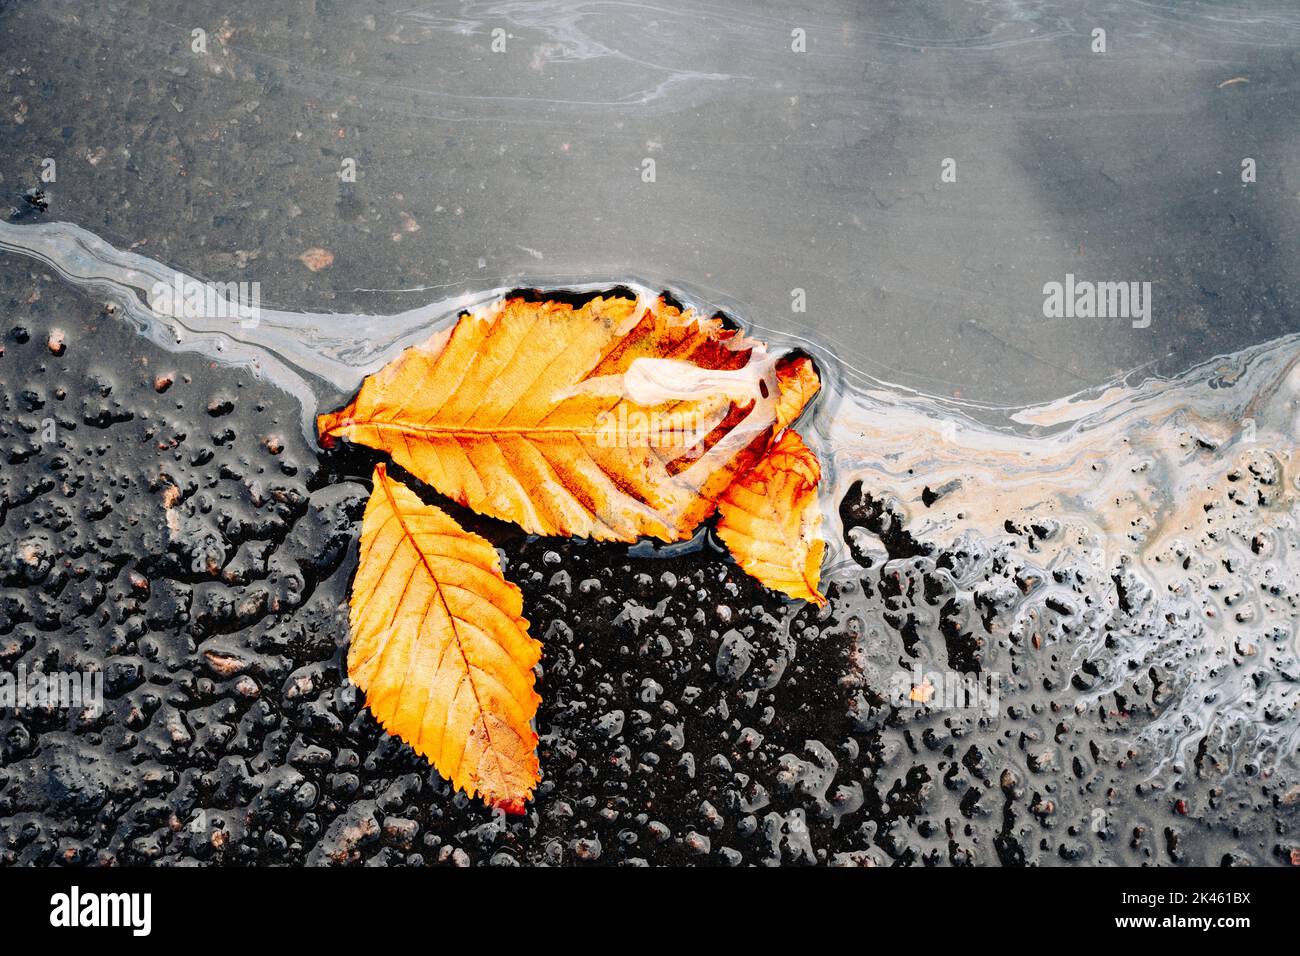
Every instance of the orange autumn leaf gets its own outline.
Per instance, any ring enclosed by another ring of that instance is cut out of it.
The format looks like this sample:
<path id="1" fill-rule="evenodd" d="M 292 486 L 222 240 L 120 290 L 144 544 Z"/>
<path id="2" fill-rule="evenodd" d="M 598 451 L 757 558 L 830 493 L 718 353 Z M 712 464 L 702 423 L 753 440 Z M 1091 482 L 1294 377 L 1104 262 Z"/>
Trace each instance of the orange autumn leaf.
<path id="1" fill-rule="evenodd" d="M 367 706 L 385 729 L 408 742 L 458 788 L 514 813 L 521 813 L 539 779 L 537 736 L 530 725 L 541 699 L 535 691 L 533 668 L 540 659 L 541 645 L 529 635 L 519 589 L 502 578 L 497 552 L 484 538 L 463 529 L 444 511 L 423 503 L 411 490 L 389 477 L 382 463 L 373 470 L 374 487 L 362 521 L 359 563 L 353 586 L 350 615 L 352 636 L 348 656 L 348 678 L 365 692 Z"/>
<path id="2" fill-rule="evenodd" d="M 668 541 L 685 539 L 716 510 L 721 512 L 718 529 L 742 567 L 769 587 L 824 604 L 817 587 L 824 541 L 816 540 L 818 461 L 789 428 L 821 386 L 812 361 L 800 355 L 773 359 L 761 343 L 669 303 L 613 294 L 575 304 L 514 298 L 460 320 L 367 378 L 349 406 L 317 420 L 323 446 L 341 438 L 377 449 L 436 490 L 482 514 L 513 522 L 531 533 L 632 542 L 647 534 Z M 352 589 L 349 672 L 379 722 L 431 761 L 457 787 L 519 813 L 540 778 L 532 719 L 538 705 L 531 672 L 541 653 L 523 617 L 520 591 L 504 580 L 492 546 L 388 476 L 380 463 L 363 523 L 360 562 Z"/>
<path id="3" fill-rule="evenodd" d="M 819 590 L 820 566 L 826 543 L 817 536 L 822 519 L 816 497 L 816 487 L 820 479 L 820 463 L 796 432 L 786 429 L 758 463 L 726 490 L 719 503 L 718 533 L 742 568 L 765 586 L 797 599 L 801 598 L 825 605 L 825 599 Z"/>
<path id="4" fill-rule="evenodd" d="M 778 434 L 796 420 L 821 387 L 819 376 L 811 359 L 802 355 L 792 355 L 778 360 L 776 367 L 778 387 L 774 433 Z"/>
<path id="5" fill-rule="evenodd" d="M 762 454 L 776 418 L 773 363 L 761 344 L 725 327 L 718 318 L 703 318 L 667 303 L 611 294 L 580 304 L 512 298 L 482 313 L 462 315 L 455 327 L 404 353 L 365 381 L 352 404 L 317 421 L 323 445 L 342 438 L 380 450 L 438 491 L 480 513 L 511 522 L 534 534 L 572 535 L 630 542 L 647 535 L 667 541 L 683 540 L 713 512 L 718 495 Z"/>

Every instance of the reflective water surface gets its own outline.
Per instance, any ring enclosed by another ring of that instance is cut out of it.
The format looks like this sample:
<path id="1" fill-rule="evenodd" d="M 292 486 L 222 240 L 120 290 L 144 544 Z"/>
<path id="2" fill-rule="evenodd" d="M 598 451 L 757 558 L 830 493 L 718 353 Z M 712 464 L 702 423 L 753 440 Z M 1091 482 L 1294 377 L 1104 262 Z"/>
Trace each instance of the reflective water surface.
<path id="1" fill-rule="evenodd" d="M 755 324 L 815 340 L 865 372 L 929 391 L 1006 404 L 1050 400 L 1142 367 L 1173 375 L 1201 360 L 1293 331 L 1300 218 L 1299 9 L 1287 0 L 1089 0 L 806 3 L 585 0 L 315 4 L 308 15 L 247 3 L 67 0 L 5 7 L 8 111 L 0 119 L 0 175 L 11 194 L 38 183 L 43 158 L 59 161 L 50 214 L 206 279 L 259 280 L 270 303 L 313 311 L 388 313 L 483 289 L 639 278 L 730 309 Z M 1125 318 L 1044 318 L 1043 286 L 1072 274 L 1089 281 L 1152 282 L 1152 325 L 1137 330 Z M 317 247 L 334 254 L 331 268 L 311 274 L 298 256 Z M 1254 183 L 1242 182 L 1244 160 L 1254 162 Z"/>

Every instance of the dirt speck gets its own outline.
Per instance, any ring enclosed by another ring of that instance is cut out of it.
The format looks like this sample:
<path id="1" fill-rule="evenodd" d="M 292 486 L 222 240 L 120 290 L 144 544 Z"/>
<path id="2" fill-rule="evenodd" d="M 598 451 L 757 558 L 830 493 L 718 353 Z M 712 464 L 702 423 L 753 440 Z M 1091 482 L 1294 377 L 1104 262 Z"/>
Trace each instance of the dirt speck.
<path id="1" fill-rule="evenodd" d="M 322 248 L 314 247 L 303 252 L 298 258 L 311 272 L 318 272 L 331 266 L 334 261 L 334 254 Z"/>

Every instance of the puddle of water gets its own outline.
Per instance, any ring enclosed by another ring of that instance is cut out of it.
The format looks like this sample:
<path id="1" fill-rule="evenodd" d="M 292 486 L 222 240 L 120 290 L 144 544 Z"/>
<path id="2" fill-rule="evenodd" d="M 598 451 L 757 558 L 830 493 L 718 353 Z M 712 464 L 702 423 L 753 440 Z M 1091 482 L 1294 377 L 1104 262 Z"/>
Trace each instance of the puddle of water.
<path id="1" fill-rule="evenodd" d="M 1288 332 L 1300 295 L 1287 254 L 1299 243 L 1295 76 L 1300 17 L 1293 0 L 1033 0 L 957 0 L 926 4 L 825 1 L 798 10 L 750 0 L 484 0 L 371 9 L 369 4 L 326 7 L 310 31 L 251 2 L 185 7 L 62 0 L 5 7 L 14 57 L 11 113 L 28 117 L 5 128 L 15 192 L 31 184 L 42 156 L 78 164 L 50 189 L 53 215 L 158 250 L 200 274 L 257 278 L 291 305 L 332 300 L 340 311 L 377 312 L 419 303 L 428 290 L 488 289 L 631 275 L 652 288 L 677 288 L 744 316 L 834 344 L 842 358 L 893 382 L 1000 401 L 1048 400 L 1149 361 L 1171 375 L 1206 357 Z M 1096 281 L 1152 282 L 1152 325 L 1045 318 L 1042 286 L 1070 274 Z M 295 256 L 327 238 L 337 263 L 312 286 Z M 112 120 L 124 90 L 139 115 L 166 117 L 159 126 Z M 204 193 L 175 203 L 175 155 Z M 207 24 L 210 55 L 191 50 L 191 30 Z M 335 181 L 346 161 L 360 161 L 360 179 Z M 1243 159 L 1259 162 L 1257 182 L 1241 181 Z M 943 160 L 953 159 L 955 181 L 941 180 Z M 1106 52 L 1094 51 L 1096 29 L 1107 31 Z M 241 262 L 232 251 L 272 253 Z M 80 104 L 53 114 L 49 103 Z"/>
<path id="2" fill-rule="evenodd" d="M 1276 764 L 1293 759 L 1300 732 L 1300 651 L 1297 642 L 1300 529 L 1297 525 L 1297 415 L 1300 411 L 1300 336 L 1286 337 L 1206 362 L 1174 378 L 1123 382 L 1027 408 L 1001 407 L 935 397 L 885 382 L 836 360 L 827 348 L 771 329 L 749 327 L 773 352 L 801 347 L 817 358 L 825 386 L 811 418 L 799 426 L 823 461 L 829 580 L 850 581 L 862 574 L 837 520 L 839 504 L 857 481 L 905 515 L 909 532 L 923 542 L 967 556 L 948 569 L 956 588 L 968 591 L 1006 581 L 1008 596 L 992 617 L 984 668 L 997 670 L 1000 643 L 1012 638 L 1063 642 L 1063 652 L 1093 661 L 1094 685 L 1063 691 L 1078 710 L 1099 705 L 1135 674 L 1158 666 L 1173 674 L 1167 707 L 1138 733 L 1174 762 L 1208 734 L 1222 738 L 1237 756 Z M 450 325 L 462 310 L 488 307 L 507 290 L 493 289 L 386 316 L 263 310 L 255 323 L 161 315 L 149 305 L 155 284 L 172 285 L 176 270 L 132 252 L 122 251 L 69 222 L 24 226 L 0 223 L 0 251 L 37 258 L 69 281 L 115 305 L 122 318 L 159 345 L 251 367 L 300 401 L 309 436 L 316 413 L 336 406 L 371 372 L 407 347 Z M 676 298 L 705 312 L 720 306 L 674 288 Z M 648 285 L 619 281 L 649 302 L 659 294 Z M 561 283 L 568 291 L 592 292 L 614 283 Z M 873 550 L 858 529 L 850 536 L 861 552 Z"/>

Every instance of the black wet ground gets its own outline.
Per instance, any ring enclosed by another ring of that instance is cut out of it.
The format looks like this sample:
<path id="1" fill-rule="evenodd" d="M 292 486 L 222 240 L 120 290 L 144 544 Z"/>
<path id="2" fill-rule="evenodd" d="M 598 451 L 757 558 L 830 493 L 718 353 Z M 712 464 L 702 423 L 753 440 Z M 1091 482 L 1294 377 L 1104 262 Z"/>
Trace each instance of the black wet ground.
<path id="1" fill-rule="evenodd" d="M 1300 860 L 1299 795 L 1256 766 L 1225 772 L 1225 755 L 1202 751 L 1183 773 L 1156 772 L 1151 752 L 1130 753 L 1131 730 L 1158 710 L 1171 675 L 1153 667 L 1100 706 L 1076 715 L 1072 704 L 1089 679 L 1087 662 L 1062 663 L 1084 607 L 1070 607 L 1064 571 L 1034 633 L 1005 634 L 997 615 L 1038 583 L 1007 554 L 978 548 L 933 554 L 898 527 L 887 501 L 853 490 L 840 513 L 884 544 L 833 587 L 828 610 L 789 605 L 759 587 L 707 541 L 692 554 L 631 557 L 626 547 L 529 538 L 479 523 L 501 546 L 507 575 L 525 590 L 525 611 L 544 646 L 538 720 L 543 781 L 526 816 L 506 817 L 452 792 L 421 758 L 381 731 L 343 679 L 348 593 L 370 460 L 355 450 L 320 457 L 298 432 L 296 405 L 245 372 L 158 350 L 30 262 L 7 260 L 0 271 L 0 665 L 103 670 L 107 705 L 99 719 L 29 710 L 0 717 L 0 863 L 84 865 L 161 863 L 554 864 L 1276 864 Z M 978 669 L 996 630 L 1011 662 L 996 721 L 971 712 L 896 708 L 883 699 L 888 678 L 936 634 L 954 670 Z"/>

